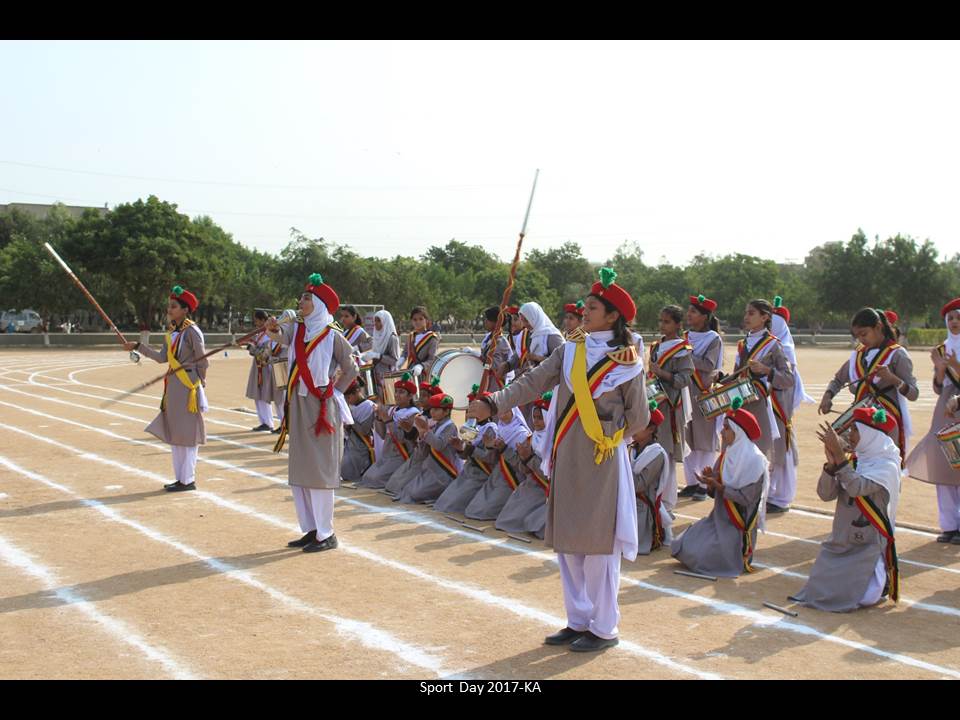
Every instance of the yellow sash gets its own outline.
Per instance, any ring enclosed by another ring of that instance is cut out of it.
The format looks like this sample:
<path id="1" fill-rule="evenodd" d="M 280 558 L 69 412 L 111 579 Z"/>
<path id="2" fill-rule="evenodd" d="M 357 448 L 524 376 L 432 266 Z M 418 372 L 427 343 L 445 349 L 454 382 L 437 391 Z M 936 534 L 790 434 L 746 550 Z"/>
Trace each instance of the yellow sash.
<path id="1" fill-rule="evenodd" d="M 201 384 L 199 377 L 196 383 L 191 383 L 187 374 L 180 363 L 175 356 L 172 345 L 172 333 L 167 333 L 165 337 L 167 352 L 167 359 L 171 370 L 173 370 L 176 377 L 190 392 L 187 409 L 192 413 L 198 413 L 197 389 Z M 187 320 L 182 327 L 179 340 L 182 342 L 183 335 L 191 324 Z"/>
<path id="2" fill-rule="evenodd" d="M 575 400 L 584 432 L 595 444 L 595 464 L 599 465 L 610 457 L 616 448 L 621 444 L 625 428 L 618 430 L 612 438 L 605 437 L 598 415 L 587 378 L 586 355 L 586 347 L 583 341 L 575 342 L 575 352 L 571 372 L 571 382 L 573 387 Z"/>

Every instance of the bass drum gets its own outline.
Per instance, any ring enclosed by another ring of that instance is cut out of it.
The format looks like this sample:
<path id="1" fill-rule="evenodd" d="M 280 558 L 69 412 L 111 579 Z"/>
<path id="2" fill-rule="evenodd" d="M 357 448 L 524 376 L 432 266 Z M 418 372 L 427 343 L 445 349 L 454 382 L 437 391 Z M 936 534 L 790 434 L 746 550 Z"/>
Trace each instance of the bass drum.
<path id="1" fill-rule="evenodd" d="M 438 354 L 432 369 L 432 374 L 439 378 L 440 386 L 446 394 L 450 395 L 454 400 L 454 408 L 458 410 L 466 410 L 468 403 L 467 395 L 472 392 L 472 385 L 480 383 L 483 371 L 483 364 L 479 357 L 475 354 L 461 350 L 447 350 Z"/>

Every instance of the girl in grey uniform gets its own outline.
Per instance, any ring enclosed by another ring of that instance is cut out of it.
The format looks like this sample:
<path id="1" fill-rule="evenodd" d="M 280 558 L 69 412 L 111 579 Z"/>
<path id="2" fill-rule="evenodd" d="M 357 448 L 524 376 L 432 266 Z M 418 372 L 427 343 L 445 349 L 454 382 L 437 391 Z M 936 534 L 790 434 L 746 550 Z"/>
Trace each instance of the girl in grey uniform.
<path id="1" fill-rule="evenodd" d="M 420 412 L 412 403 L 417 388 L 406 373 L 404 377 L 394 383 L 397 405 L 393 407 L 377 406 L 374 424 L 374 435 L 381 437 L 382 449 L 376 456 L 375 462 L 364 473 L 359 484 L 363 488 L 383 489 L 393 474 L 410 456 L 414 448 L 414 440 L 413 418 Z"/>
<path id="2" fill-rule="evenodd" d="M 520 469 L 523 479 L 517 488 L 510 496 L 496 519 L 495 526 L 499 530 L 510 533 L 530 532 L 542 539 L 546 518 L 546 505 L 549 492 L 549 480 L 542 469 L 542 455 L 549 447 L 545 431 L 544 412 L 548 411 L 553 392 L 546 392 L 533 405 L 532 416 L 534 433 L 517 444 L 516 451 L 521 463 Z"/>
<path id="3" fill-rule="evenodd" d="M 365 398 L 364 388 L 358 377 L 350 386 L 344 394 L 347 401 L 350 406 L 353 424 L 345 428 L 345 444 L 341 472 L 342 479 L 351 482 L 359 482 L 364 472 L 374 463 L 374 452 L 372 439 L 374 418 L 375 402 Z"/>
<path id="4" fill-rule="evenodd" d="M 518 444 L 530 435 L 530 431 L 518 407 L 500 414 L 496 437 L 491 446 L 498 454 L 490 476 L 465 509 L 464 514 L 468 518 L 480 520 L 495 520 L 512 494 L 518 486 L 522 477 L 520 469 L 521 461 L 516 449 Z"/>
<path id="5" fill-rule="evenodd" d="M 399 496 L 400 501 L 406 503 L 421 503 L 435 501 L 446 488 L 459 474 L 462 464 L 450 440 L 458 436 L 458 430 L 451 417 L 454 401 L 452 397 L 441 392 L 432 395 L 428 401 L 430 417 L 429 421 L 422 415 L 415 418 L 415 425 L 420 437 L 420 445 L 426 449 L 425 457 L 420 466 L 418 474 L 406 484 Z"/>
<path id="6" fill-rule="evenodd" d="M 647 555 L 672 541 L 672 518 L 663 501 L 671 482 L 669 470 L 670 456 L 658 441 L 658 432 L 664 428 L 665 417 L 655 400 L 650 400 L 650 422 L 644 430 L 634 435 L 630 458 L 633 472 L 637 502 L 638 532 L 638 554 Z"/>

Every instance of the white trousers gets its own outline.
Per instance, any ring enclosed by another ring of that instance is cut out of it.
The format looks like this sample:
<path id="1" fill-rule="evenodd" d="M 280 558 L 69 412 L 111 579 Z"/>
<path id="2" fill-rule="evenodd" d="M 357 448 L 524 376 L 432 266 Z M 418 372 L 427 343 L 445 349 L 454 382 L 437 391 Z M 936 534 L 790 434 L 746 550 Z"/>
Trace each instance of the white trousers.
<path id="1" fill-rule="evenodd" d="M 258 400 L 255 402 L 259 423 L 274 427 L 272 403 Z M 280 422 L 283 421 L 283 404 L 276 404 L 277 412 Z"/>
<path id="2" fill-rule="evenodd" d="M 884 557 L 882 555 L 879 559 L 864 595 L 858 604 L 863 607 L 868 607 L 877 603 L 880 599 L 884 587 L 886 583 L 886 569 Z"/>
<path id="3" fill-rule="evenodd" d="M 960 486 L 936 485 L 937 493 L 939 513 L 939 521 L 940 527 L 944 532 L 960 530 Z"/>
<path id="4" fill-rule="evenodd" d="M 675 508 L 678 498 L 677 471 L 677 463 L 668 457 L 668 477 L 666 490 L 661 500 L 662 506 L 671 511 Z"/>
<path id="5" fill-rule="evenodd" d="M 797 486 L 797 466 L 792 463 L 789 453 L 785 464 L 772 465 L 770 469 L 770 483 L 768 501 L 780 507 L 788 507 L 795 498 Z"/>
<path id="6" fill-rule="evenodd" d="M 316 530 L 316 541 L 321 541 L 333 535 L 334 495 L 334 489 L 315 489 L 291 486 L 292 493 L 301 530 L 305 533 Z"/>
<path id="7" fill-rule="evenodd" d="M 600 638 L 609 639 L 617 637 L 620 615 L 617 597 L 620 573 L 620 554 L 606 555 L 585 555 L 559 553 L 558 557 L 568 626 L 577 631 L 589 631 Z"/>
<path id="8" fill-rule="evenodd" d="M 696 475 L 702 472 L 705 467 L 713 467 L 718 457 L 718 453 L 714 451 L 705 451 L 691 450 L 683 462 L 686 486 L 698 484 Z"/>
<path id="9" fill-rule="evenodd" d="M 197 461 L 199 446 L 187 446 L 171 445 L 173 464 L 175 479 L 182 484 L 189 485 L 195 481 L 195 469 Z"/>

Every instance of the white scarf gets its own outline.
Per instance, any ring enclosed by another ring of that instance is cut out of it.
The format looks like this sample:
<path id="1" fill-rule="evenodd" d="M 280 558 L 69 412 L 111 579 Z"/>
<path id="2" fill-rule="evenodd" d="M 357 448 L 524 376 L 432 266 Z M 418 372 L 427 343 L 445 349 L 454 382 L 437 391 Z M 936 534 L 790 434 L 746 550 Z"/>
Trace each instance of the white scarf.
<path id="1" fill-rule="evenodd" d="M 766 503 L 769 489 L 769 463 L 767 458 L 755 443 L 751 440 L 737 423 L 727 420 L 727 426 L 733 430 L 736 439 L 725 449 L 722 470 L 722 482 L 725 487 L 740 489 L 756 482 L 762 473 L 762 491 L 758 511 L 759 515 L 758 522 L 759 529 L 765 530 Z"/>
<path id="2" fill-rule="evenodd" d="M 382 310 L 375 313 L 375 317 L 381 320 L 381 330 L 374 329 L 373 344 L 372 350 L 377 358 L 385 354 L 390 348 L 391 337 L 396 335 L 396 329 L 394 321 L 391 314 L 386 310 Z"/>
<path id="3" fill-rule="evenodd" d="M 556 336 L 562 340 L 563 336 L 537 302 L 529 302 L 521 306 L 519 312 L 530 324 L 532 328 L 530 335 L 530 352 L 543 357 L 547 356 L 547 339 L 551 336 Z"/>
<path id="4" fill-rule="evenodd" d="M 703 332 L 699 332 L 688 330 L 686 336 L 693 349 L 694 354 L 704 359 L 709 346 L 717 339 L 720 339 L 719 352 L 715 365 L 718 369 L 722 367 L 723 355 L 723 347 L 722 338 L 715 330 L 708 330 Z"/>
<path id="5" fill-rule="evenodd" d="M 955 334 L 951 333 L 945 317 L 944 319 L 945 325 L 947 329 L 947 336 L 944 345 L 945 357 L 953 353 L 960 359 L 960 334 Z"/>
<path id="6" fill-rule="evenodd" d="M 331 331 L 322 341 L 321 340 L 307 358 L 309 368 L 315 387 L 320 388 L 329 384 L 329 375 L 330 365 L 333 357 L 334 335 Z M 314 298 L 313 311 L 310 315 L 304 316 L 303 323 L 306 329 L 304 339 L 307 344 L 334 321 L 326 306 L 319 298 Z M 288 373 L 292 373 L 296 358 L 296 351 L 292 347 L 288 354 Z M 305 398 L 309 393 L 304 380 L 300 378 L 298 382 L 298 394 Z M 291 346 L 296 342 L 297 331 L 299 323 L 294 323 L 292 330 Z M 347 416 L 351 417 L 348 410 Z"/>
<path id="7" fill-rule="evenodd" d="M 765 328 L 760 330 L 748 332 L 745 338 L 745 346 L 747 356 L 753 348 L 762 339 L 769 334 L 773 337 L 775 341 L 766 345 L 752 360 L 759 361 L 769 353 L 776 343 L 776 336 L 774 336 Z M 770 397 L 768 396 L 765 401 L 767 418 L 771 433 L 772 440 L 780 438 L 779 430 L 773 410 Z M 770 393 L 774 392 L 773 388 L 769 386 L 765 379 L 759 379 L 768 388 Z M 739 364 L 739 356 L 736 363 Z M 747 374 L 743 377 L 749 377 Z"/>
<path id="8" fill-rule="evenodd" d="M 512 409 L 512 416 L 510 421 L 506 423 L 500 423 L 497 427 L 497 435 L 509 448 L 515 450 L 518 443 L 524 440 L 531 434 L 529 428 L 521 411 L 516 407 Z"/>
<path id="9" fill-rule="evenodd" d="M 679 344 L 687 342 L 685 338 L 680 337 L 673 340 L 661 340 L 657 348 L 657 357 L 658 361 L 668 352 Z M 692 403 L 690 395 L 690 390 L 688 386 L 684 386 L 681 390 L 681 400 L 684 413 L 684 417 L 688 419 L 692 418 Z M 690 453 L 691 449 L 688 443 L 683 442 L 684 453 L 684 457 Z M 678 358 L 686 356 L 689 352 L 683 349 L 674 356 Z M 641 349 L 642 347 L 642 338 L 639 341 Z M 636 334 L 635 337 L 640 338 Z"/>
<path id="10" fill-rule="evenodd" d="M 902 393 L 896 391 L 897 402 L 903 425 L 905 445 L 909 442 L 912 432 L 912 422 L 907 399 Z M 856 373 L 856 365 L 857 349 L 852 352 L 848 363 L 848 376 L 851 382 L 858 380 Z M 888 356 L 886 360 L 876 367 L 888 366 L 896 356 L 898 352 L 907 352 L 902 347 Z M 865 359 L 868 366 L 872 360 L 881 349 L 873 348 L 865 353 Z M 879 384 L 879 379 L 875 377 L 870 380 L 873 384 Z M 856 393 L 858 386 L 853 384 L 850 389 Z M 906 456 L 907 450 L 905 446 L 904 451 Z"/>
<path id="11" fill-rule="evenodd" d="M 497 429 L 496 422 L 490 421 L 483 424 L 478 424 L 477 428 L 478 432 L 477 436 L 473 441 L 473 445 L 476 447 L 481 446 L 485 437 L 491 433 L 496 435 Z"/>
<path id="12" fill-rule="evenodd" d="M 390 409 L 390 414 L 394 424 L 394 429 L 400 433 L 399 422 L 408 420 L 413 417 L 417 416 L 421 412 L 415 405 L 407 408 L 400 408 L 396 406 L 392 406 Z"/>
<path id="13" fill-rule="evenodd" d="M 784 318 L 775 313 L 772 319 L 772 332 L 780 341 L 785 354 L 788 360 L 793 366 L 795 381 L 793 399 L 795 407 L 805 403 L 815 403 L 814 399 L 806 393 L 798 367 L 795 343 L 788 325 Z"/>
<path id="14" fill-rule="evenodd" d="M 662 496 L 667 490 L 669 486 L 670 474 L 670 459 L 665 450 L 658 442 L 652 442 L 643 448 L 633 461 L 632 468 L 634 474 L 638 475 L 658 457 L 663 457 L 663 462 L 657 486 L 657 495 Z"/>
<path id="15" fill-rule="evenodd" d="M 351 406 L 351 414 L 355 424 L 357 424 L 366 422 L 370 417 L 374 411 L 375 403 L 369 399 L 361 402 L 356 405 Z"/>
<path id="16" fill-rule="evenodd" d="M 605 375 L 601 382 L 592 393 L 592 397 L 595 399 L 621 385 L 644 373 L 642 361 L 632 365 L 618 365 Z M 585 339 L 586 351 L 586 365 L 588 371 L 603 359 L 607 353 L 618 349 L 608 344 L 613 338 L 613 330 L 590 333 Z M 568 388 L 573 391 L 571 376 L 573 361 L 576 350 L 576 344 L 568 340 L 564 345 L 563 368 L 563 379 Z M 555 404 L 551 403 L 551 410 Z"/>
<path id="17" fill-rule="evenodd" d="M 896 444 L 887 434 L 861 422 L 856 425 L 861 437 L 855 449 L 857 457 L 857 473 L 887 489 L 889 498 L 886 510 L 891 525 L 895 524 L 901 484 L 901 458 Z"/>

